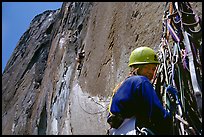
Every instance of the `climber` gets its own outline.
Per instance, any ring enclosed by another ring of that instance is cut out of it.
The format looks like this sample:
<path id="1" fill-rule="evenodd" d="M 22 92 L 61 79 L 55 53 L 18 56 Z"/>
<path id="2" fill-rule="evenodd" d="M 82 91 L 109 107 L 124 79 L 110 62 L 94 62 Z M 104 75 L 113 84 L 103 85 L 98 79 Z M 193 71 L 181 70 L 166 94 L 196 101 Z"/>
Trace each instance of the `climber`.
<path id="1" fill-rule="evenodd" d="M 78 64 L 77 70 L 81 70 L 82 66 L 82 61 L 85 56 L 85 51 L 83 49 L 82 51 L 78 53 L 78 58 L 77 56 L 76 60 Z"/>
<path id="2" fill-rule="evenodd" d="M 126 133 L 117 132 L 127 119 L 135 118 L 134 128 L 136 133 L 138 128 L 144 127 L 150 131 L 152 131 L 148 133 L 161 134 L 171 134 L 171 126 L 172 126 L 170 113 L 167 112 L 163 107 L 150 81 L 152 79 L 154 72 L 156 68 L 159 63 L 156 53 L 151 48 L 147 47 L 141 47 L 134 49 L 131 54 L 129 59 L 129 63 L 130 71 L 129 76 L 116 87 L 113 91 L 114 91 L 112 98 L 109 105 L 109 114 L 107 120 L 110 126 L 109 135 L 124 134 Z"/>

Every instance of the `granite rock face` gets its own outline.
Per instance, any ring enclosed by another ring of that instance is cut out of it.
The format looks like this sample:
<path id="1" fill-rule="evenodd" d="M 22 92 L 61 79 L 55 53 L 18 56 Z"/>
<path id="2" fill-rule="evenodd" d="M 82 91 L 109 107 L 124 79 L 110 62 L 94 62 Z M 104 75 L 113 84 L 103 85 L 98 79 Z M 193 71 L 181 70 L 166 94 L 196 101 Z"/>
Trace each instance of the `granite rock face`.
<path id="1" fill-rule="evenodd" d="M 36 16 L 31 22 L 30 26 L 20 39 L 8 62 L 2 75 L 2 134 L 7 135 L 41 135 L 45 134 L 50 135 L 104 135 L 109 126 L 106 122 L 108 104 L 111 97 L 113 88 L 128 75 L 129 70 L 127 66 L 130 53 L 135 48 L 141 46 L 148 46 L 153 48 L 160 43 L 160 39 L 162 31 L 162 23 L 161 21 L 165 4 L 160 2 L 95 2 L 64 2 L 61 9 L 53 11 L 46 11 L 41 14 Z M 81 70 L 77 70 L 78 66 L 76 59 L 80 51 L 86 52 L 82 62 Z M 191 4 L 200 17 L 202 15 L 202 2 L 196 2 Z"/>

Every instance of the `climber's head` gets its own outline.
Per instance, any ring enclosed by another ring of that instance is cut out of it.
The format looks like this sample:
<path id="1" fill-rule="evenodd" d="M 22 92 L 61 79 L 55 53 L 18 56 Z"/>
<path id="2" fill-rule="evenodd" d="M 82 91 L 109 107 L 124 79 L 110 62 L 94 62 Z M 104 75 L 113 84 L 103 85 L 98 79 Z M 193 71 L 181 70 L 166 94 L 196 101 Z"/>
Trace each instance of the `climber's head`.
<path id="1" fill-rule="evenodd" d="M 131 56 L 130 54 L 129 62 L 128 66 L 131 67 L 131 73 L 134 74 L 143 75 L 147 77 L 151 80 L 154 74 L 154 72 L 156 68 L 157 64 L 159 64 L 158 58 L 156 54 L 153 49 L 152 49 L 148 47 L 139 47 L 132 51 Z"/>

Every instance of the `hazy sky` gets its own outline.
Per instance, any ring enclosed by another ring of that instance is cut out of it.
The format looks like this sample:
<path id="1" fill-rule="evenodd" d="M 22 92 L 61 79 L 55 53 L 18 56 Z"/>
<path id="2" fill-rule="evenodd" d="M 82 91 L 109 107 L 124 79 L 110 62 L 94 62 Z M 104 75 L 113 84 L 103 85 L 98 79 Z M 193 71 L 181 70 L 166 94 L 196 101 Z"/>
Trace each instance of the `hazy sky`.
<path id="1" fill-rule="evenodd" d="M 62 2 L 2 2 L 2 73 L 4 69 L 6 65 L 6 64 L 15 48 L 20 38 L 23 34 L 28 28 L 33 18 L 37 15 L 47 10 L 55 10 L 62 7 Z"/>

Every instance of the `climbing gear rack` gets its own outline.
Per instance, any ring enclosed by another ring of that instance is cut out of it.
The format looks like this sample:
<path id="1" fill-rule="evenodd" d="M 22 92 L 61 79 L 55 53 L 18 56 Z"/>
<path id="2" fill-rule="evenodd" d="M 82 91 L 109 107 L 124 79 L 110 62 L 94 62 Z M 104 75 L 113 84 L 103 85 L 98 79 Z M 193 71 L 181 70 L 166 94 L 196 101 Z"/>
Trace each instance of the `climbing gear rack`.
<path id="1" fill-rule="evenodd" d="M 195 12 L 192 8 L 189 2 L 167 2 L 166 4 L 162 21 L 163 27 L 162 25 L 163 32 L 161 38 L 161 42 L 158 46 L 159 49 L 158 54 L 159 60 L 161 63 L 159 64 L 153 84 L 158 92 L 159 97 L 162 101 L 164 108 L 171 113 L 173 122 L 172 129 L 172 134 L 177 135 L 202 135 L 202 32 L 201 19 Z M 170 86 L 176 88 L 173 93 L 169 87 Z"/>

